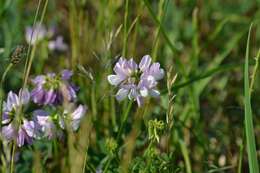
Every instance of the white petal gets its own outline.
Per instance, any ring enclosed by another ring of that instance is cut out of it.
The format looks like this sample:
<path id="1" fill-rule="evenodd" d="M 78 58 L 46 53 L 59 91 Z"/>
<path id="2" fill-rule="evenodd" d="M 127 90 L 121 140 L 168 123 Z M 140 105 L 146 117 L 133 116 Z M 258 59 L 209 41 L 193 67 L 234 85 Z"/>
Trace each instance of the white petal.
<path id="1" fill-rule="evenodd" d="M 19 106 L 19 99 L 17 95 L 11 91 L 8 93 L 7 104 L 8 109 L 10 109 L 10 110 L 18 106 Z"/>
<path id="2" fill-rule="evenodd" d="M 159 97 L 160 96 L 160 92 L 157 90 L 153 89 L 149 91 L 149 94 L 153 97 Z"/>
<path id="3" fill-rule="evenodd" d="M 79 105 L 77 109 L 71 114 L 71 118 L 74 120 L 80 119 L 85 115 L 86 111 L 86 107 L 82 105 Z"/>
<path id="4" fill-rule="evenodd" d="M 147 68 L 148 69 L 151 63 L 151 61 L 152 61 L 150 56 L 148 55 L 144 55 L 146 56 L 142 56 L 144 57 L 142 58 L 140 63 L 139 66 L 140 70 L 144 72 Z"/>
<path id="5" fill-rule="evenodd" d="M 30 93 L 27 88 L 23 90 L 22 88 L 19 92 L 19 97 L 21 104 L 25 104 L 24 105 L 28 103 L 30 99 Z"/>
<path id="6" fill-rule="evenodd" d="M 149 92 L 148 94 L 148 89 L 144 87 L 140 89 L 140 92 L 141 96 L 145 97 L 148 96 Z"/>
<path id="7" fill-rule="evenodd" d="M 78 120 L 75 120 L 71 122 L 71 126 L 73 130 L 74 131 L 75 131 L 79 128 L 80 122 L 79 118 Z"/>
<path id="8" fill-rule="evenodd" d="M 120 101 L 126 98 L 129 92 L 129 90 L 127 89 L 122 88 L 120 89 L 119 89 L 116 95 L 116 99 L 119 101 Z"/>
<path id="9" fill-rule="evenodd" d="M 115 85 L 115 86 L 119 84 L 124 80 L 123 76 L 115 75 L 109 75 L 107 78 L 109 82 L 111 85 Z"/>

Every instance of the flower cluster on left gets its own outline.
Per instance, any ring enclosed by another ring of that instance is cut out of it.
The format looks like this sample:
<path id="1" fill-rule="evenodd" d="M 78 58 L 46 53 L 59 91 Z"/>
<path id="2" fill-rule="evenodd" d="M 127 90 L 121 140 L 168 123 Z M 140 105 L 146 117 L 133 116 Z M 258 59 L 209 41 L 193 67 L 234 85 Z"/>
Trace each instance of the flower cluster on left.
<path id="1" fill-rule="evenodd" d="M 79 127 L 81 121 L 86 113 L 87 107 L 83 105 L 77 105 L 77 94 L 78 88 L 70 81 L 73 74 L 72 71 L 64 70 L 60 74 L 50 73 L 37 76 L 32 80 L 33 86 L 31 93 L 28 89 L 20 89 L 19 93 L 17 94 L 11 91 L 8 93 L 6 101 L 4 101 L 2 111 L 2 125 L 1 134 L 4 140 L 16 143 L 20 147 L 26 144 L 32 144 L 35 139 L 40 139 L 44 138 L 48 139 L 52 139 L 56 137 L 62 138 L 64 130 L 69 129 L 76 131 Z"/>

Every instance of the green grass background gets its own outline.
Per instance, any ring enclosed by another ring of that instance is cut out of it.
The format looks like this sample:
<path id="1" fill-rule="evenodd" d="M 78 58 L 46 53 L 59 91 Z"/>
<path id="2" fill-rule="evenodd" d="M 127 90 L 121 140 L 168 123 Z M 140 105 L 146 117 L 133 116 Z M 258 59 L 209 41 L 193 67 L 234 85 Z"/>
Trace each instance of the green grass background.
<path id="1" fill-rule="evenodd" d="M 60 172 L 65 173 L 94 172 L 100 168 L 108 172 L 164 172 L 168 173 L 177 172 L 245 172 L 257 173 L 260 151 L 260 96 L 260 70 L 253 66 L 256 64 L 255 58 L 259 56 L 260 30 L 260 0 L 124 0 L 57 0 L 48 2 L 47 10 L 42 23 L 48 27 L 55 26 L 59 34 L 63 36 L 70 49 L 64 53 L 58 53 L 47 51 L 47 41 L 36 46 L 30 76 L 52 71 L 57 72 L 64 68 L 74 69 L 75 75 L 74 82 L 80 87 L 79 98 L 80 102 L 88 105 L 89 111 L 81 126 L 80 130 L 75 134 L 68 133 L 65 141 L 37 141 L 34 145 L 21 148 L 17 151 L 19 158 L 15 164 L 15 170 L 20 173 L 35 172 Z M 108 143 L 109 139 L 116 139 L 118 130 L 126 112 L 126 103 L 118 103 L 114 98 L 115 90 L 107 83 L 106 76 L 112 72 L 112 68 L 118 56 L 133 57 L 137 62 L 145 54 L 150 54 L 154 61 L 159 61 L 167 74 L 159 86 L 161 93 L 160 100 L 146 100 L 144 108 L 137 108 L 136 104 L 132 105 L 123 133 L 122 139 L 117 142 L 119 150 L 111 153 L 111 147 Z M 38 1 L 12 0 L 0 0 L 0 73 L 3 73 L 8 64 L 11 51 L 18 45 L 26 44 L 24 36 L 25 27 L 32 25 L 36 12 Z M 23 82 L 22 74 L 26 64 L 24 60 L 9 72 L 4 85 L 4 92 L 11 90 L 18 91 Z M 160 133 L 160 142 L 151 142 L 148 138 L 148 121 L 155 119 L 162 120 L 166 126 Z M 247 48 L 247 39 L 251 22 L 253 23 L 251 34 Z M 39 12 L 41 16 L 46 0 L 42 0 Z M 174 84 L 170 82 L 177 73 L 177 78 Z"/>

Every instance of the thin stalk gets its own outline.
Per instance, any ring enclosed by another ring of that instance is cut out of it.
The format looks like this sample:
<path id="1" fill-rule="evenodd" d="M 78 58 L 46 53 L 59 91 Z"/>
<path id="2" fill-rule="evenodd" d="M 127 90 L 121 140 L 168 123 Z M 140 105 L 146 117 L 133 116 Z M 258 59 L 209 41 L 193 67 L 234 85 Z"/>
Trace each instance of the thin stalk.
<path id="1" fill-rule="evenodd" d="M 154 36 L 155 37 L 153 49 L 152 54 L 153 61 L 156 61 L 157 57 L 158 50 L 159 46 L 159 39 L 161 27 L 160 25 L 158 26 L 157 26 Z M 166 12 L 166 10 L 164 9 L 165 0 L 160 0 L 158 8 L 159 8 L 158 16 L 157 17 L 159 22 L 162 23 L 164 16 L 164 15 Z M 166 8 L 167 6 L 167 5 L 165 6 Z M 168 2 L 167 0 L 167 2 L 166 5 Z"/>
<path id="2" fill-rule="evenodd" d="M 29 56 L 31 50 L 31 46 L 32 38 L 34 34 L 35 31 L 34 30 L 39 13 L 40 9 L 40 8 L 42 1 L 43 0 L 39 0 L 38 3 L 36 13 L 34 17 L 33 26 L 33 30 L 30 37 L 30 41 L 26 55 L 26 59 L 25 66 L 26 67 L 28 66 Z M 26 68 L 25 68 L 23 76 L 25 80 L 26 72 Z"/>
<path id="3" fill-rule="evenodd" d="M 86 165 L 87 161 L 87 154 L 88 156 L 87 152 L 87 150 L 84 157 L 84 165 L 83 166 L 82 173 L 85 173 L 86 167 L 87 163 Z"/>
<path id="4" fill-rule="evenodd" d="M 130 111 L 133 103 L 131 100 L 129 103 L 128 101 L 128 105 L 123 115 L 123 120 L 122 120 L 120 128 L 116 139 L 117 140 L 117 144 L 118 143 L 122 134 L 123 129 L 125 125 Z"/>
<path id="5" fill-rule="evenodd" d="M 111 156 L 107 159 L 109 159 L 106 164 L 104 169 L 104 173 L 106 173 L 108 170 L 110 163 L 112 160 Z"/>
<path id="6" fill-rule="evenodd" d="M 129 0 L 126 0 L 125 4 L 125 8 L 124 23 L 124 31 L 123 46 L 123 53 L 122 51 L 123 57 L 126 57 L 127 53 L 127 49 L 128 33 L 128 20 L 129 4 Z"/>
<path id="7" fill-rule="evenodd" d="M 27 84 L 29 75 L 31 68 L 33 60 L 35 56 L 35 53 L 37 44 L 34 44 L 32 51 L 30 55 L 29 62 L 28 60 L 28 65 L 26 69 L 26 72 L 24 80 L 23 88 L 25 88 Z M 44 17 L 46 13 L 49 0 L 46 0 L 44 5 L 43 12 L 42 12 L 39 24 L 41 25 L 43 21 Z M 36 34 L 38 34 L 37 32 Z"/>
<path id="8" fill-rule="evenodd" d="M 250 42 L 250 38 L 252 26 L 252 24 L 251 24 L 248 35 L 246 50 L 245 60 L 244 73 L 244 95 L 245 119 L 245 130 L 246 134 L 247 150 L 249 166 L 250 173 L 259 173 L 259 167 L 257 157 L 256 145 L 255 138 L 253 120 L 253 115 L 251 105 L 251 98 L 249 86 L 249 56 Z"/>
<path id="9" fill-rule="evenodd" d="M 238 173 L 241 173 L 242 168 L 242 164 L 244 149 L 244 144 L 245 134 L 244 136 L 245 133 L 243 133 L 242 143 L 240 144 L 239 148 L 240 148 L 239 152 L 239 156 L 238 169 Z M 245 132 L 244 127 L 243 130 Z"/>
<path id="10" fill-rule="evenodd" d="M 95 83 L 93 83 L 92 86 L 91 91 L 92 89 L 91 94 L 91 103 L 93 118 L 95 122 L 97 118 L 97 113 L 96 98 L 96 94 L 95 90 L 96 86 L 95 88 Z"/>
<path id="11" fill-rule="evenodd" d="M 12 151 L 11 162 L 10 173 L 14 173 L 14 159 L 15 155 L 16 145 L 14 141 L 13 144 Z"/>
<path id="12" fill-rule="evenodd" d="M 260 48 L 255 59 L 256 62 L 253 70 L 252 79 L 250 85 L 250 95 L 252 93 L 254 84 L 255 82 L 256 75 L 259 64 L 260 50 Z"/>
<path id="13" fill-rule="evenodd" d="M 3 91 L 3 86 L 5 79 L 7 75 L 7 74 L 12 67 L 13 65 L 11 62 L 7 67 L 2 76 L 0 86 L 0 118 L 1 118 L 0 120 L 2 120 L 3 105 L 3 94 L 4 96 Z M 0 123 L 0 130 L 2 126 L 2 123 Z"/>

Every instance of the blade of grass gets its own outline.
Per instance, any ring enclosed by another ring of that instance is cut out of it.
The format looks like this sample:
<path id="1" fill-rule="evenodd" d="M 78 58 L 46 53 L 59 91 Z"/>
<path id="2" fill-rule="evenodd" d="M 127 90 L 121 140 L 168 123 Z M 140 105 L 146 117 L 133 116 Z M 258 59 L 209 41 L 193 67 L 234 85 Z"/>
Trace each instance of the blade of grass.
<path id="1" fill-rule="evenodd" d="M 234 46 L 235 48 L 242 37 L 244 33 L 244 31 L 233 36 L 230 40 L 226 45 L 224 51 L 214 57 L 212 62 L 210 64 L 207 69 L 209 70 L 215 68 L 216 68 L 222 63 L 224 59 L 228 57 L 228 56 L 234 48 Z M 212 77 L 209 77 L 209 78 L 202 81 L 196 86 L 196 89 L 198 94 L 202 92 L 203 90 L 208 84 L 211 81 Z"/>
<path id="2" fill-rule="evenodd" d="M 244 91 L 245 101 L 244 99 L 245 105 L 245 129 L 246 133 L 247 149 L 249 164 L 250 173 L 259 173 L 259 169 L 258 165 L 256 149 L 255 138 L 254 133 L 253 122 L 251 106 L 251 100 L 249 84 L 249 54 L 250 42 L 250 38 L 252 26 L 252 24 L 251 24 L 248 35 L 246 50 L 245 62 L 244 71 Z"/>
<path id="3" fill-rule="evenodd" d="M 186 171 L 187 173 L 191 173 L 192 172 L 191 169 L 191 165 L 189 157 L 189 153 L 186 145 L 181 139 L 179 139 L 179 143 L 181 148 L 181 152 L 183 153 L 185 165 L 186 165 Z"/>
<path id="4" fill-rule="evenodd" d="M 128 16 L 129 4 L 129 0 L 126 0 L 125 4 L 125 8 L 124 21 L 124 29 L 123 36 L 124 34 L 123 41 L 123 51 L 122 53 L 123 57 L 126 57 L 127 53 L 127 49 L 128 33 Z"/>
<path id="5" fill-rule="evenodd" d="M 156 24 L 157 25 L 158 25 L 160 29 L 160 34 L 161 32 L 163 36 L 170 48 L 174 56 L 175 55 L 178 53 L 180 53 L 181 49 L 174 44 L 172 42 L 168 36 L 164 27 L 161 23 L 159 19 L 157 18 L 155 13 L 154 13 L 150 4 L 148 1 L 149 0 L 143 0 L 145 5 L 147 8 L 149 12 L 152 17 L 152 18 Z M 181 59 L 175 58 L 176 64 L 176 66 L 180 71 L 184 76 L 186 74 L 184 66 L 180 60 Z"/>
<path id="6" fill-rule="evenodd" d="M 231 70 L 232 70 L 239 67 L 242 68 L 244 63 L 233 63 L 235 64 L 230 64 L 222 65 L 218 67 L 207 71 L 208 72 L 202 73 L 194 77 L 192 77 L 186 81 L 181 83 L 178 83 L 170 89 L 175 91 L 184 87 L 186 87 L 191 84 L 212 76 L 217 74 L 221 72 L 225 72 Z M 167 89 L 163 89 L 165 90 L 162 90 L 161 94 L 167 94 Z"/>

